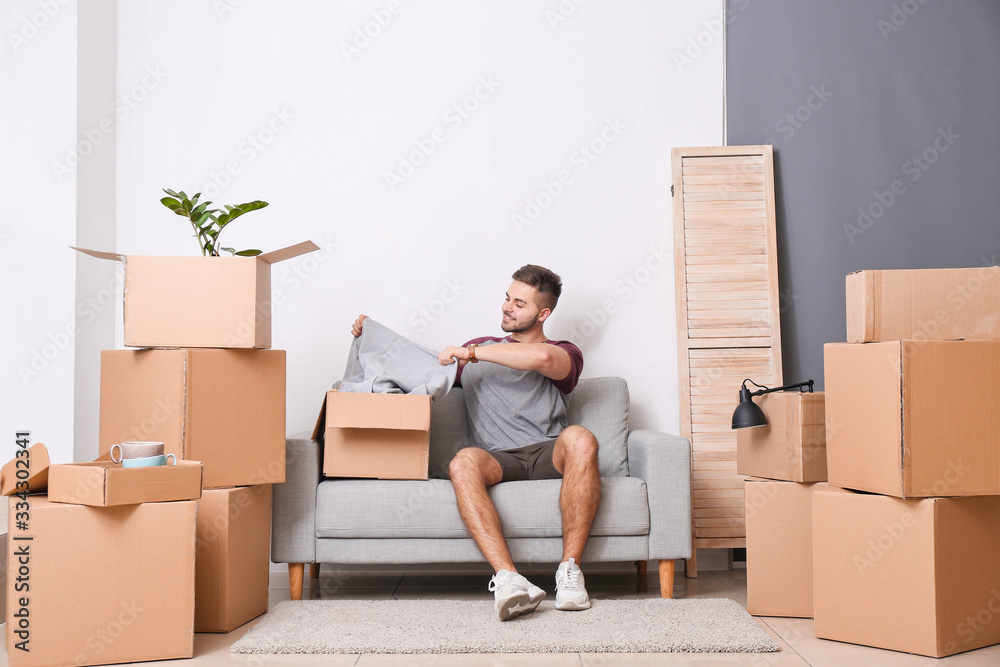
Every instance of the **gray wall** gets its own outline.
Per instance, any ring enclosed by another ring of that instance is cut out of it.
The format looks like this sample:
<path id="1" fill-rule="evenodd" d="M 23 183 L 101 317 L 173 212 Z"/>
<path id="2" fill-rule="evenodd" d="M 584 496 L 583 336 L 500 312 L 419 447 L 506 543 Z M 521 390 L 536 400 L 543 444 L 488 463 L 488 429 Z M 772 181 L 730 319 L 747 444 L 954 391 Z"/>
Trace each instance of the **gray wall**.
<path id="1" fill-rule="evenodd" d="M 727 144 L 732 145 L 769 143 L 775 146 L 777 222 L 785 382 L 814 378 L 822 386 L 824 342 L 845 340 L 844 275 L 858 269 L 970 267 L 998 264 L 1000 244 L 1000 3 L 995 0 L 841 0 L 830 2 L 728 0 L 727 5 Z"/>

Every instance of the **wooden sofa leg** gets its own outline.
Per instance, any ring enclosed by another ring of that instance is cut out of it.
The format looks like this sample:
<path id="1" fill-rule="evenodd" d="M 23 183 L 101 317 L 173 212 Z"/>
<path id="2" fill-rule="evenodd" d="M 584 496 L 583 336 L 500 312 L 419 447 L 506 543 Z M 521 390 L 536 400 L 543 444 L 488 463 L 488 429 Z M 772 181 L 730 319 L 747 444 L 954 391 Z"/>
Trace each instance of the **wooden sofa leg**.
<path id="1" fill-rule="evenodd" d="M 309 570 L 311 579 L 315 579 L 319 577 L 320 573 L 320 563 L 311 563 Z"/>
<path id="2" fill-rule="evenodd" d="M 661 598 L 673 598 L 673 586 L 675 570 L 675 561 L 672 559 L 661 559 L 659 562 L 659 575 Z"/>
<path id="3" fill-rule="evenodd" d="M 642 560 L 640 561 L 635 561 L 635 565 L 637 569 L 637 576 L 645 576 L 647 573 L 647 561 Z"/>
<path id="4" fill-rule="evenodd" d="M 290 592 L 291 600 L 302 600 L 302 595 L 303 583 L 304 563 L 289 563 L 288 568 Z"/>

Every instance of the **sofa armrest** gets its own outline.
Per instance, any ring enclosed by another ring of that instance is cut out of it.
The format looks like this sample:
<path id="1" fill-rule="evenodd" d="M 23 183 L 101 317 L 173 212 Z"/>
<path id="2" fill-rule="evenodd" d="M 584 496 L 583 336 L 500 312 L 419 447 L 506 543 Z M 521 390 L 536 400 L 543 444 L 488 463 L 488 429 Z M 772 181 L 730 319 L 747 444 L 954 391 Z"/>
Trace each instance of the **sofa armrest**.
<path id="1" fill-rule="evenodd" d="M 649 559 L 690 558 L 692 548 L 691 447 L 687 439 L 650 430 L 637 430 L 628 434 L 627 447 L 630 476 L 639 478 L 646 482 L 650 514 Z"/>
<path id="2" fill-rule="evenodd" d="M 286 482 L 274 485 L 271 528 L 271 560 L 275 562 L 296 563 L 315 563 L 316 537 L 316 527 L 315 523 L 317 488 L 321 478 L 321 449 L 318 441 L 306 438 L 295 437 L 286 439 Z"/>

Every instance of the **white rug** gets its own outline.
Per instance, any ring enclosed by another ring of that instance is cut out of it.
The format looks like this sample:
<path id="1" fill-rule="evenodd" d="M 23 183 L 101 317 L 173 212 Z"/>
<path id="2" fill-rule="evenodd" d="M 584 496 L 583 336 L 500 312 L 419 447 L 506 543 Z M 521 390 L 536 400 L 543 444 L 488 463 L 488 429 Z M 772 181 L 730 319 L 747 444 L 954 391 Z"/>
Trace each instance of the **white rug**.
<path id="1" fill-rule="evenodd" d="M 779 651 L 779 644 L 736 602 L 729 599 L 651 599 L 629 600 L 595 600 L 591 609 L 583 612 L 556 611 L 551 600 L 544 600 L 535 612 L 501 623 L 493 612 L 492 601 L 426 600 L 402 600 L 286 601 L 277 605 L 231 648 L 231 653 L 263 653 L 308 654 L 425 653 L 730 652 L 753 653 Z"/>

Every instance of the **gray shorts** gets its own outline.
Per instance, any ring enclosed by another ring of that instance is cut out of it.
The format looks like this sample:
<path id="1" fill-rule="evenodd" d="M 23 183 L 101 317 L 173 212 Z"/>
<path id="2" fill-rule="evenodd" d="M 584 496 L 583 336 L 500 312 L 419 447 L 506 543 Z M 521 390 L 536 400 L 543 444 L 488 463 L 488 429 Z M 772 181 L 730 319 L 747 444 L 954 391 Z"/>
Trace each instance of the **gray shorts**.
<path id="1" fill-rule="evenodd" d="M 562 479 L 562 474 L 554 467 L 553 458 L 555 440 L 550 440 L 522 447 L 503 450 L 486 450 L 500 465 L 503 471 L 502 481 L 515 481 L 549 479 Z"/>

